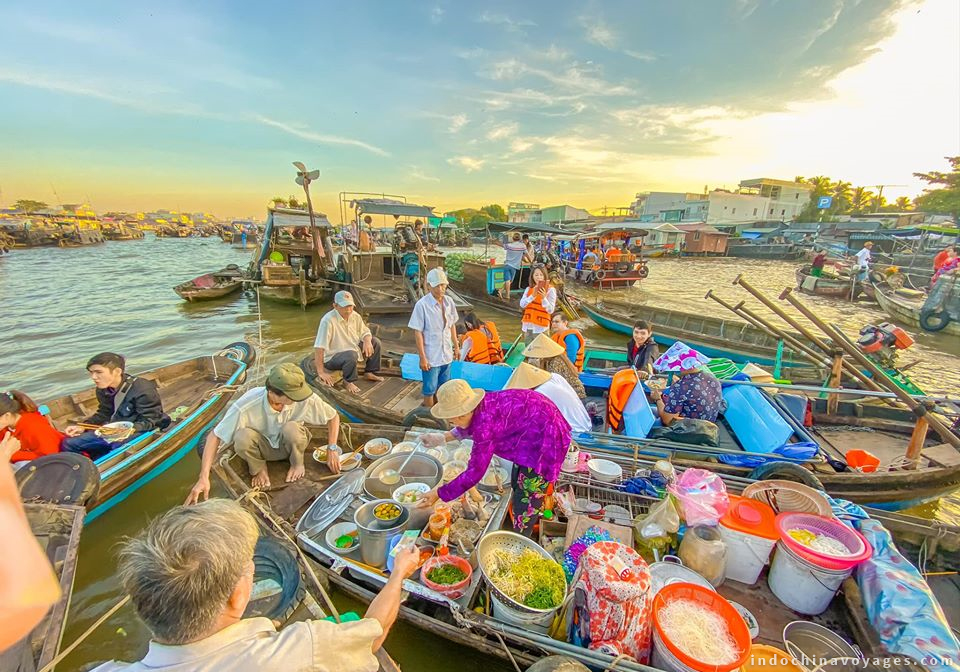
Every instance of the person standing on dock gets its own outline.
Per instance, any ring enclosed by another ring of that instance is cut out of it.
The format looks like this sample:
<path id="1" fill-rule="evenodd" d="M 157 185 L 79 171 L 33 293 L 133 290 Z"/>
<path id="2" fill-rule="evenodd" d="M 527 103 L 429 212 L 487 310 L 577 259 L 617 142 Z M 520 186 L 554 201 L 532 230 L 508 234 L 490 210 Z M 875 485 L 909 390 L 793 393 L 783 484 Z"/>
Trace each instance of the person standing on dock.
<path id="1" fill-rule="evenodd" d="M 583 371 L 585 352 L 585 339 L 579 330 L 570 328 L 567 316 L 561 311 L 555 311 L 551 317 L 551 339 L 565 349 L 566 356 L 579 373 Z"/>
<path id="2" fill-rule="evenodd" d="M 513 232 L 511 241 L 504 244 L 505 255 L 504 270 L 504 284 L 499 297 L 504 300 L 509 300 L 512 282 L 521 269 L 526 257 L 526 247 L 521 239 L 521 234 Z"/>
<path id="3" fill-rule="evenodd" d="M 342 672 L 375 672 L 381 668 L 376 655 L 396 620 L 403 594 L 403 582 L 418 568 L 419 552 L 415 546 L 398 553 L 388 581 L 369 605 L 362 620 L 334 623 L 328 620 L 307 620 L 291 623 L 278 632 L 273 622 L 265 617 L 243 618 L 255 587 L 254 551 L 259 535 L 257 520 L 238 503 L 227 499 L 215 499 L 192 507 L 177 506 L 154 520 L 138 536 L 127 541 L 119 551 L 118 575 L 137 613 L 153 635 L 143 660 L 133 663 L 111 661 L 95 668 L 97 672 L 166 672 L 228 670 L 235 672 L 265 672 L 293 670 L 324 670 Z"/>
<path id="4" fill-rule="evenodd" d="M 379 382 L 384 379 L 378 375 L 381 365 L 381 341 L 377 338 L 373 337 L 370 330 L 356 310 L 353 295 L 347 291 L 338 291 L 334 298 L 333 309 L 321 318 L 314 346 L 314 359 L 317 371 L 317 379 L 325 385 L 332 386 L 334 382 L 331 371 L 341 371 L 346 389 L 353 394 L 359 394 L 360 390 L 355 382 L 358 378 L 358 356 L 364 358 L 364 379 L 373 382 Z"/>
<path id="5" fill-rule="evenodd" d="M 231 404 L 223 418 L 207 436 L 202 455 L 200 476 L 184 503 L 189 504 L 208 498 L 210 489 L 209 474 L 221 444 L 233 443 L 235 452 L 246 461 L 250 475 L 252 487 L 264 489 L 271 486 L 267 462 L 288 460 L 290 465 L 285 481 L 289 483 L 301 479 L 305 475 L 304 454 L 309 442 L 309 433 L 304 425 L 325 425 L 328 433 L 327 466 L 335 473 L 339 472 L 339 449 L 336 444 L 339 432 L 339 416 L 336 410 L 322 399 L 307 385 L 303 371 L 293 362 L 276 365 L 270 372 L 264 386 L 250 389 Z"/>
<path id="6" fill-rule="evenodd" d="M 873 246 L 873 241 L 866 241 L 860 251 L 855 254 L 857 273 L 857 281 L 864 282 L 868 279 L 869 273 L 869 268 L 872 257 L 871 250 Z"/>
<path id="7" fill-rule="evenodd" d="M 544 512 L 544 499 L 549 487 L 557 478 L 571 442 L 570 426 L 554 403 L 538 391 L 517 389 L 492 392 L 472 388 L 464 379 L 454 379 L 441 386 L 437 393 L 438 403 L 431 408 L 431 414 L 438 419 L 448 420 L 455 429 L 443 433 L 435 432 L 422 435 L 423 446 L 436 446 L 455 439 L 471 438 L 474 443 L 466 469 L 451 481 L 424 494 L 417 507 L 430 507 L 438 501 L 452 502 L 479 483 L 487 471 L 494 456 L 513 462 L 514 467 L 511 479 L 513 524 L 515 531 L 532 538 L 535 526 Z"/>
<path id="8" fill-rule="evenodd" d="M 530 285 L 525 289 L 520 301 L 520 307 L 523 311 L 521 327 L 525 343 L 528 344 L 538 335 L 549 331 L 550 325 L 550 315 L 555 311 L 557 302 L 557 291 L 549 281 L 545 267 L 537 265 L 532 268 L 530 275 Z"/>
<path id="9" fill-rule="evenodd" d="M 444 270 L 438 267 L 429 271 L 426 281 L 429 291 L 415 304 L 408 324 L 409 328 L 414 330 L 422 375 L 423 407 L 433 407 L 436 390 L 450 378 L 450 364 L 460 356 L 456 326 L 459 316 L 453 299 L 445 294 L 449 282 Z"/>

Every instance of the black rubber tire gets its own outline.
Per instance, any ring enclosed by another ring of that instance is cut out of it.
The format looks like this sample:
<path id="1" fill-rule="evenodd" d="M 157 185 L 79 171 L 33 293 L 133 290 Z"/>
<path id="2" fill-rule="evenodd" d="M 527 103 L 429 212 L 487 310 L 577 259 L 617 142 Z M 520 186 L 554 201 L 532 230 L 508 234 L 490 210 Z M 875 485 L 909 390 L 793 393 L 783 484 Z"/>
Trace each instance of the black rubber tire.
<path id="1" fill-rule="evenodd" d="M 228 350 L 235 349 L 243 353 L 242 360 L 247 366 L 248 368 L 256 361 L 257 355 L 256 348 L 252 345 L 246 342 L 235 342 L 226 346 L 223 350 Z"/>
<path id="2" fill-rule="evenodd" d="M 616 264 L 615 271 L 618 276 L 623 276 L 628 274 L 632 272 L 632 265 L 629 261 Z"/>
<path id="3" fill-rule="evenodd" d="M 943 310 L 936 311 L 930 310 L 921 310 L 919 321 L 920 326 L 925 330 L 931 332 L 937 332 L 943 330 L 950 323 L 951 319 L 947 312 Z"/>
<path id="4" fill-rule="evenodd" d="M 408 428 L 417 425 L 436 429 L 445 430 L 449 430 L 449 423 L 445 420 L 437 419 L 430 413 L 430 409 L 423 407 L 418 407 L 407 414 L 403 419 L 402 424 Z"/>
<path id="5" fill-rule="evenodd" d="M 271 579 L 281 586 L 281 593 L 249 602 L 243 617 L 261 616 L 284 623 L 291 617 L 304 598 L 305 592 L 296 556 L 291 550 L 273 537 L 261 536 L 257 541 L 254 553 L 255 572 L 254 576 L 255 580 Z"/>
<path id="6" fill-rule="evenodd" d="M 874 270 L 869 272 L 869 279 L 872 284 L 881 284 L 886 280 L 885 276 L 882 272 Z"/>
<path id="7" fill-rule="evenodd" d="M 800 483 L 821 491 L 825 491 L 823 484 L 812 472 L 797 464 L 781 461 L 774 461 L 761 465 L 750 472 L 748 478 L 759 481 L 780 479 Z"/>
<path id="8" fill-rule="evenodd" d="M 603 269 L 601 269 L 596 271 L 594 275 L 596 280 L 601 281 L 605 279 L 607 275 L 606 271 Z"/>
<path id="9" fill-rule="evenodd" d="M 649 267 L 645 264 L 640 266 L 637 272 L 638 278 L 644 279 L 648 277 L 649 273 Z"/>
<path id="10" fill-rule="evenodd" d="M 42 456 L 33 460 L 16 472 L 15 479 L 23 500 L 83 506 L 88 508 L 97 499 L 100 488 L 100 473 L 94 462 L 84 455 L 78 453 L 62 452 Z"/>

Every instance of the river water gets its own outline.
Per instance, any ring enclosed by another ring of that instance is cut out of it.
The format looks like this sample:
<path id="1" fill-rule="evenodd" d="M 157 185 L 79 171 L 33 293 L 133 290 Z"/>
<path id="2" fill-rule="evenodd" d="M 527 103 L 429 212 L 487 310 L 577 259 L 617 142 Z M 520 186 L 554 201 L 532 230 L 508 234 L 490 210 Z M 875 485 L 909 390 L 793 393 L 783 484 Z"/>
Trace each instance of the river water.
<path id="1" fill-rule="evenodd" d="M 175 284 L 230 263 L 245 265 L 252 253 L 234 249 L 217 239 L 153 239 L 69 249 L 18 249 L 0 261 L 0 292 L 5 350 L 0 360 L 0 390 L 23 389 L 40 401 L 79 390 L 90 384 L 83 366 L 91 355 L 108 349 L 126 355 L 131 370 L 145 370 L 210 352 L 238 339 L 263 344 L 254 376 L 280 361 L 293 361 L 311 347 L 323 308 L 307 310 L 264 303 L 258 312 L 256 296 L 241 294 L 211 303 L 186 304 L 171 289 Z M 122 596 L 114 574 L 116 544 L 125 536 L 136 534 L 150 518 L 182 502 L 196 475 L 197 459 L 191 455 L 84 530 L 65 643 L 72 641 Z M 794 284 L 792 263 L 730 259 L 652 259 L 650 276 L 641 286 L 613 293 L 617 299 L 718 314 L 724 309 L 702 298 L 708 288 L 733 302 L 750 297 L 730 283 L 742 271 L 755 285 L 773 295 Z M 513 669 L 443 640 L 400 626 L 388 639 L 388 649 L 407 670 L 447 670 L 453 660 L 469 669 L 484 667 L 492 672 Z M 132 660 L 143 654 L 148 635 L 130 607 L 116 613 L 57 668 L 63 670 L 87 669 L 93 662 L 113 658 Z M 960 339 L 922 334 L 903 360 L 922 359 L 910 373 L 927 391 L 960 391 L 957 369 Z M 842 325 L 852 335 L 865 323 L 886 319 L 878 307 L 805 297 L 823 316 Z M 960 505 L 955 496 L 925 509 L 921 514 L 960 523 Z M 620 346 L 625 338 L 584 321 L 578 324 L 590 340 Z M 501 314 L 491 312 L 506 340 L 516 335 L 520 324 Z"/>

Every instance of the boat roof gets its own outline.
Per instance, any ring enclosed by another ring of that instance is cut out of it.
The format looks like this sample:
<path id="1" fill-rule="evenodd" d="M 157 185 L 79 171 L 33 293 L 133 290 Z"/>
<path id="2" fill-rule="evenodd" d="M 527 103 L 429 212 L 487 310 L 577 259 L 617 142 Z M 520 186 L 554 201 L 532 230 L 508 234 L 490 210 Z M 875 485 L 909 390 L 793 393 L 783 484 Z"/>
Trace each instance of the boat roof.
<path id="1" fill-rule="evenodd" d="M 310 222 L 309 213 L 304 210 L 285 208 L 270 208 L 268 220 L 270 219 L 273 227 L 310 227 Z M 315 211 L 314 216 L 315 223 L 319 227 L 331 228 L 332 226 L 328 219 L 326 214 Z"/>
<path id="2" fill-rule="evenodd" d="M 349 205 L 357 210 L 358 214 L 372 214 L 419 217 L 433 217 L 433 207 L 408 203 L 392 199 L 380 198 L 353 199 Z"/>
<path id="3" fill-rule="evenodd" d="M 583 234 L 586 235 L 593 233 L 607 233 L 620 231 L 624 232 L 637 231 L 651 231 L 674 232 L 681 232 L 678 228 L 672 224 L 667 222 L 643 222 L 639 220 L 631 220 L 620 222 L 610 222 L 598 225 L 590 232 Z"/>
<path id="4" fill-rule="evenodd" d="M 538 223 L 516 222 L 495 222 L 491 221 L 485 226 L 488 230 L 500 232 L 508 232 L 512 231 L 525 232 L 535 232 L 555 234 L 561 234 L 565 232 L 561 229 L 544 224 Z"/>

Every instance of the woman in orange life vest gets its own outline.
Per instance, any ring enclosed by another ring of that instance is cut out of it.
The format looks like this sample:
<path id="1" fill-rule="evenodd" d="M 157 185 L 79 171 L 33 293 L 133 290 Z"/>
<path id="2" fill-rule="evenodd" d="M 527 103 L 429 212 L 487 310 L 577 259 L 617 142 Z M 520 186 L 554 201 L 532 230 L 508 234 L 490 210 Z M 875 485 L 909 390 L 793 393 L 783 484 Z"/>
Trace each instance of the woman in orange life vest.
<path id="1" fill-rule="evenodd" d="M 496 325 L 491 321 L 483 322 L 472 311 L 463 317 L 464 332 L 461 338 L 461 359 L 470 362 L 484 364 L 496 364 L 503 361 L 503 349 Z"/>
<path id="2" fill-rule="evenodd" d="M 60 444 L 65 435 L 54 428 L 47 418 L 39 413 L 37 405 L 23 392 L 16 390 L 0 393 L 0 440 L 10 440 L 17 441 L 19 445 L 11 455 L 10 462 L 29 461 L 45 455 L 61 452 Z"/>
<path id="3" fill-rule="evenodd" d="M 539 264 L 532 267 L 530 275 L 530 285 L 525 289 L 520 301 L 520 306 L 523 310 L 521 329 L 525 343 L 529 344 L 537 335 L 549 331 L 551 314 L 555 311 L 557 300 L 557 291 L 549 281 L 546 268 Z"/>

